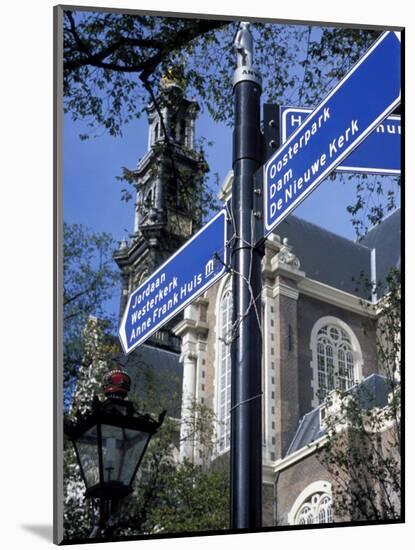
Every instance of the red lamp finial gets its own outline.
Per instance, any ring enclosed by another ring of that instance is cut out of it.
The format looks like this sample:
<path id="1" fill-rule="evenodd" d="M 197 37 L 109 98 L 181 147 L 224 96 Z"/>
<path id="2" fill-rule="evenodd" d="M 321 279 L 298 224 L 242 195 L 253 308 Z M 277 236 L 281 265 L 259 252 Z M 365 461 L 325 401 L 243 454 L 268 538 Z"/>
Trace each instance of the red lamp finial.
<path id="1" fill-rule="evenodd" d="M 116 369 L 111 371 L 104 375 L 103 382 L 103 390 L 106 397 L 111 397 L 123 399 L 127 396 L 131 386 L 131 378 L 118 364 Z"/>

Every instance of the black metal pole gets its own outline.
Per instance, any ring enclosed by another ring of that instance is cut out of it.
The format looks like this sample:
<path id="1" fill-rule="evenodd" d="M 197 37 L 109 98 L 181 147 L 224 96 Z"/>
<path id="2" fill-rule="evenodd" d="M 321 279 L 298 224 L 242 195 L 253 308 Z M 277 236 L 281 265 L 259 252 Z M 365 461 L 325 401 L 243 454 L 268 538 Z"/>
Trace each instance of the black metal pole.
<path id="1" fill-rule="evenodd" d="M 233 317 L 235 330 L 232 337 L 231 417 L 231 528 L 236 529 L 262 527 L 262 499 L 261 360 L 262 345 L 260 324 L 261 314 L 261 250 L 254 247 L 253 228 L 253 213 L 254 174 L 261 165 L 260 107 L 261 83 L 259 75 L 252 67 L 252 39 L 247 24 L 242 24 L 234 45 L 238 53 L 238 67 L 235 72 L 234 87 L 235 123 L 233 139 L 233 165 L 234 177 L 232 191 L 232 212 L 235 236 L 232 249 L 233 287 Z"/>

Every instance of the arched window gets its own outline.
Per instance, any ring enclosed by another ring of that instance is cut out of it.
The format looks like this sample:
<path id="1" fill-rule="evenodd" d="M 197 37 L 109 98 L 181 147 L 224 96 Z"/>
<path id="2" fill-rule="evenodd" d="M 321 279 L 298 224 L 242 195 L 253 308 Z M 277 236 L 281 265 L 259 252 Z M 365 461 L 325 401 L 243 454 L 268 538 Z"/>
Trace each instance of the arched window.
<path id="1" fill-rule="evenodd" d="M 217 355 L 216 384 L 216 410 L 218 421 L 219 452 L 223 452 L 229 449 L 230 445 L 230 412 L 231 390 L 231 341 L 232 309 L 232 293 L 230 284 L 228 282 L 221 294 L 218 311 L 218 335 L 217 344 L 218 348 Z"/>
<path id="2" fill-rule="evenodd" d="M 329 523 L 333 522 L 332 500 L 331 496 L 327 495 L 322 495 L 318 504 L 319 512 L 318 523 Z"/>
<path id="3" fill-rule="evenodd" d="M 295 517 L 294 524 L 299 525 L 308 524 L 333 523 L 332 505 L 332 499 L 330 495 L 323 493 L 314 493 L 307 502 L 303 503 Z"/>
<path id="4" fill-rule="evenodd" d="M 318 406 L 328 393 L 334 389 L 347 390 L 355 383 L 361 379 L 362 356 L 359 343 L 350 328 L 342 320 L 332 317 L 324 317 L 315 324 L 312 331 L 311 340 L 314 395 L 313 406 Z"/>
<path id="5" fill-rule="evenodd" d="M 154 204 L 154 190 L 152 186 L 148 191 L 145 198 L 145 208 L 147 209 L 151 208 Z"/>
<path id="6" fill-rule="evenodd" d="M 306 524 L 310 524 L 314 523 L 314 518 L 311 505 L 309 503 L 305 503 L 301 508 L 298 514 L 296 524 L 302 525 Z"/>
<path id="7" fill-rule="evenodd" d="M 305 488 L 297 498 L 291 510 L 288 514 L 288 522 L 292 525 L 304 525 L 326 523 L 333 523 L 333 514 L 331 490 L 331 483 L 321 480 L 312 483 Z"/>

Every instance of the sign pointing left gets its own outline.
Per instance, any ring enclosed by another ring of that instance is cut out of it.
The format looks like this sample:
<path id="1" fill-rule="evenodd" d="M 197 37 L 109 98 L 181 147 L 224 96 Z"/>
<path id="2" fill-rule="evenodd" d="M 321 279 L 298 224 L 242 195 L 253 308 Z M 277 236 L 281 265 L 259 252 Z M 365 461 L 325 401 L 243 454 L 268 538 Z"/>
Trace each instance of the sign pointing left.
<path id="1" fill-rule="evenodd" d="M 226 210 L 224 209 L 214 217 L 130 295 L 119 329 L 119 336 L 124 352 L 127 354 L 141 344 L 225 274 L 226 268 Z"/>

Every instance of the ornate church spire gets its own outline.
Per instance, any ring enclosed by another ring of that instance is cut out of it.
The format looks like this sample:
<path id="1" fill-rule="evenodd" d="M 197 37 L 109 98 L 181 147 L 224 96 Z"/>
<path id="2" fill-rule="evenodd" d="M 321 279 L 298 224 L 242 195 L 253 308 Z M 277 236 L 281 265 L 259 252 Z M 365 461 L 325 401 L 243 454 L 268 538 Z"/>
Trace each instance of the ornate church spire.
<path id="1" fill-rule="evenodd" d="M 208 169 L 202 154 L 197 150 L 195 140 L 195 122 L 199 109 L 198 102 L 185 97 L 182 73 L 179 69 L 170 69 L 163 76 L 160 85 L 160 93 L 147 106 L 148 124 L 148 138 L 147 151 L 133 172 L 135 180 L 136 196 L 136 208 L 133 234 L 130 244 L 124 243 L 113 256 L 121 270 L 122 282 L 122 293 L 120 307 L 120 315 L 122 315 L 128 296 L 143 280 L 143 274 L 149 275 L 189 238 L 201 224 L 200 200 L 204 174 Z"/>

